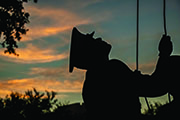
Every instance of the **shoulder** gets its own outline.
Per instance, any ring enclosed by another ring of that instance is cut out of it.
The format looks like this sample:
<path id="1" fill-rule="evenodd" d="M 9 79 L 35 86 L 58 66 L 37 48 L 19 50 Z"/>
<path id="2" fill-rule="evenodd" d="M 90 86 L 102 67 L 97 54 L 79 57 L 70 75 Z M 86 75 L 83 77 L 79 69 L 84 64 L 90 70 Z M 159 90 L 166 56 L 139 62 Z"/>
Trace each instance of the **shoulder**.
<path id="1" fill-rule="evenodd" d="M 112 67 L 117 70 L 126 70 L 131 71 L 127 65 L 123 62 L 120 60 L 116 59 L 112 59 L 110 60 L 109 61 L 109 66 Z"/>
<path id="2" fill-rule="evenodd" d="M 126 64 L 121 61 L 117 59 L 113 59 L 109 60 L 109 63 L 108 64 L 116 66 L 128 66 Z"/>

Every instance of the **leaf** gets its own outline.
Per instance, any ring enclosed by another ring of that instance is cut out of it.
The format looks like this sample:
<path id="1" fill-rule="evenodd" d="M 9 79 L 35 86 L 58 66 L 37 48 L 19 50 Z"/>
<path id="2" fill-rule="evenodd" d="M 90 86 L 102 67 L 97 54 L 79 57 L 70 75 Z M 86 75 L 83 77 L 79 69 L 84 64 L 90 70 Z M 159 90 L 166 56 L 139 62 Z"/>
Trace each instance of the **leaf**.
<path id="1" fill-rule="evenodd" d="M 31 15 L 29 13 L 25 13 L 25 17 L 27 18 Z"/>
<path id="2" fill-rule="evenodd" d="M 39 0 L 34 0 L 35 3 L 39 2 L 37 1 Z"/>
<path id="3" fill-rule="evenodd" d="M 2 47 L 5 48 L 5 40 L 2 44 Z"/>
<path id="4" fill-rule="evenodd" d="M 28 0 L 23 0 L 23 2 L 28 2 Z"/>
<path id="5" fill-rule="evenodd" d="M 48 99 L 50 99 L 50 95 L 51 96 L 49 92 L 47 90 L 46 92 Z"/>
<path id="6" fill-rule="evenodd" d="M 34 87 L 33 89 L 34 91 L 36 96 L 39 96 L 39 92 L 37 92 L 37 91 Z"/>
<path id="7" fill-rule="evenodd" d="M 55 97 L 57 93 L 53 91 L 52 90 L 52 95 L 51 99 L 52 101 Z"/>

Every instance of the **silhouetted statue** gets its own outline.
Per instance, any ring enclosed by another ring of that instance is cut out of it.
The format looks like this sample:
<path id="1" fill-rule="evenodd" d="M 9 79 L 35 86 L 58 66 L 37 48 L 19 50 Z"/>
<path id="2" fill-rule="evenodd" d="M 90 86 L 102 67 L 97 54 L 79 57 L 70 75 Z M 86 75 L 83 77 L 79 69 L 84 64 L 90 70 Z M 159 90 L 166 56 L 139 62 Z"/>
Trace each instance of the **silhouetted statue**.
<path id="1" fill-rule="evenodd" d="M 71 41 L 70 60 L 70 72 L 72 72 L 74 67 L 87 70 L 84 84 L 82 94 L 85 105 L 89 115 L 90 119 L 100 119 L 104 118 L 108 119 L 120 119 L 122 118 L 129 119 L 133 118 L 134 120 L 140 116 L 140 109 L 141 107 L 139 101 L 137 88 L 136 84 L 137 84 L 134 78 L 134 72 L 128 68 L 128 66 L 119 60 L 115 59 L 109 60 L 109 54 L 111 49 L 111 45 L 104 41 L 100 38 L 93 38 L 94 32 L 90 34 L 83 34 L 79 32 L 76 28 L 73 28 Z"/>

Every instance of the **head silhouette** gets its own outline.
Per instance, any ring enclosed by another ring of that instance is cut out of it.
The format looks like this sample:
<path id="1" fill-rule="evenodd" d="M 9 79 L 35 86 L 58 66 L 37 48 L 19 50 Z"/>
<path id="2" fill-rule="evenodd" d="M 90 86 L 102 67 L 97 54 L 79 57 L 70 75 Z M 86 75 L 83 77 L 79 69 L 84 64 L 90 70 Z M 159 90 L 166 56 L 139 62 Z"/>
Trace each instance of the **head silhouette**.
<path id="1" fill-rule="evenodd" d="M 108 60 L 108 56 L 111 49 L 111 45 L 107 43 L 100 38 L 93 38 L 94 32 L 93 32 L 90 34 L 83 34 L 78 31 L 77 28 L 73 28 L 72 33 L 71 41 L 70 56 L 70 62 L 69 71 L 72 72 L 74 67 L 76 67 L 82 69 L 87 69 L 85 70 L 91 69 L 91 68 L 96 66 L 101 63 Z"/>
<path id="2" fill-rule="evenodd" d="M 173 50 L 173 47 L 170 36 L 163 35 L 163 37 L 162 37 L 160 42 L 159 45 L 158 49 L 159 51 L 159 56 L 161 57 L 166 56 L 170 56 Z"/>

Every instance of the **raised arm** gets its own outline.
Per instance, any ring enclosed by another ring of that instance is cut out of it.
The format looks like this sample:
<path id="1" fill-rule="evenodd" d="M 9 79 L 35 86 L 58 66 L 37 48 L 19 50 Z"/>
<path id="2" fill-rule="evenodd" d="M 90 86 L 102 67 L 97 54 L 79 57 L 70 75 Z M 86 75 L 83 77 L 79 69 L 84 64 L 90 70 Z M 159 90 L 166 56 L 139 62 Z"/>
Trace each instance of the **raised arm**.
<path id="1" fill-rule="evenodd" d="M 151 75 L 151 76 L 146 74 L 142 74 L 138 71 L 136 71 L 134 72 L 135 76 L 136 80 L 137 80 L 139 85 L 138 86 L 138 93 L 140 97 L 156 97 L 161 96 L 167 93 L 168 90 L 167 89 L 164 85 L 159 82 L 156 81 L 158 81 L 157 78 Z"/>

